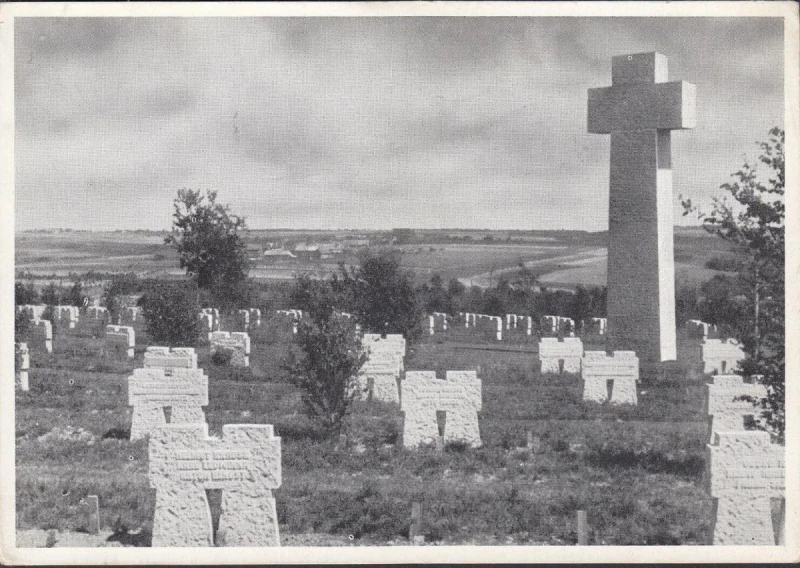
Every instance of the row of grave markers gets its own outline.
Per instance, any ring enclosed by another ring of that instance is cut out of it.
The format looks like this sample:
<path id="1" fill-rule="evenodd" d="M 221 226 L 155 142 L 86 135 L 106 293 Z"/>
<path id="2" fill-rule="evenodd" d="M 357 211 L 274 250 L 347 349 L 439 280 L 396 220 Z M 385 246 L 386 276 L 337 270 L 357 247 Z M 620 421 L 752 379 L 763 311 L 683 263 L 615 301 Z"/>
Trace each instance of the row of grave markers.
<path id="1" fill-rule="evenodd" d="M 133 407 L 130 439 L 149 437 L 149 483 L 157 490 L 152 546 L 213 546 L 214 538 L 206 492 L 209 488 L 224 490 L 216 545 L 231 546 L 278 546 L 280 542 L 273 490 L 281 486 L 281 444 L 271 425 L 224 425 L 222 438 L 210 437 L 203 408 L 208 405 L 208 376 L 198 367 L 194 348 L 148 347 L 144 355 L 144 368 L 136 369 L 128 380 L 128 404 Z M 481 445 L 477 414 L 481 408 L 481 382 L 474 371 L 447 371 L 446 380 L 438 380 L 432 371 L 407 372 L 401 391 L 386 389 L 387 397 L 401 399 L 404 416 L 404 447 L 416 447 L 423 443 L 461 441 L 474 448 Z M 374 360 L 359 380 L 360 387 L 369 374 L 400 376 L 406 341 L 400 336 L 382 337 L 368 333 L 363 340 Z M 438 416 L 444 410 L 447 423 L 441 436 Z"/>
<path id="2" fill-rule="evenodd" d="M 584 351 L 581 338 L 541 338 L 539 342 L 539 357 L 541 364 L 541 372 L 557 374 L 566 373 L 581 374 L 584 384 L 583 401 L 602 403 L 608 401 L 613 404 L 638 404 L 637 385 L 639 378 L 639 360 L 634 351 L 617 351 L 610 353 L 603 351 Z"/>

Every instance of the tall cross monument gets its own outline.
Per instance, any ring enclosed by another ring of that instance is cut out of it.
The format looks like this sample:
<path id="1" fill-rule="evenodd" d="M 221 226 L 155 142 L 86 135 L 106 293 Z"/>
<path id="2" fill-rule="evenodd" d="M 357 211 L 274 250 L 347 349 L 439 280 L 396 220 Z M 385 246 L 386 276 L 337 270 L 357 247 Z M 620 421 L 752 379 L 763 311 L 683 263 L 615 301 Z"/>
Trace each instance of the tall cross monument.
<path id="1" fill-rule="evenodd" d="M 675 288 L 674 271 L 672 171 L 670 142 L 671 130 L 695 127 L 695 85 L 682 81 L 668 82 L 667 58 L 657 52 L 612 57 L 612 86 L 588 90 L 588 132 L 611 135 L 610 168 L 607 323 L 609 350 L 635 350 L 641 359 L 651 363 L 676 359 Z"/>

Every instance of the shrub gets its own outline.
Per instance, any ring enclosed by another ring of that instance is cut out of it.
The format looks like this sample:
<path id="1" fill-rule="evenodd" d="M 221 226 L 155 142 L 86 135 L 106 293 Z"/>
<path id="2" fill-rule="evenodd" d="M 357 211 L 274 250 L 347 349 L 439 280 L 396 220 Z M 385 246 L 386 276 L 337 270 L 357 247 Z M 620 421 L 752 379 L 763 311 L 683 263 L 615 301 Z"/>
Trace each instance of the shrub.
<path id="1" fill-rule="evenodd" d="M 145 293 L 142 304 L 146 329 L 153 342 L 170 346 L 195 346 L 199 336 L 198 319 L 199 308 L 196 287 L 188 283 L 159 283 Z"/>

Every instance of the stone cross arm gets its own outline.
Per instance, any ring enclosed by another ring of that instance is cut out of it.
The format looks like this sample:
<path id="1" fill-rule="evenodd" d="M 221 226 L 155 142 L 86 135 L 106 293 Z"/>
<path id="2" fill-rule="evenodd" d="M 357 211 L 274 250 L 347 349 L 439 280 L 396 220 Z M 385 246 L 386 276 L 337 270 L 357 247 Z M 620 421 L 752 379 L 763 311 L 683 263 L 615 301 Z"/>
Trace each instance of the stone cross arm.
<path id="1" fill-rule="evenodd" d="M 635 84 L 589 89 L 588 100 L 588 129 L 589 133 L 609 134 L 613 131 L 623 131 L 657 129 L 690 129 L 696 126 L 695 107 L 696 85 L 683 81 L 655 84 Z"/>
<path id="2" fill-rule="evenodd" d="M 695 128 L 696 119 L 696 85 L 682 81 L 668 82 L 667 58 L 660 54 L 653 52 L 612 58 L 612 87 L 589 89 L 587 126 L 590 133 L 608 134 L 614 131 L 628 131 L 658 129 L 666 130 Z"/>

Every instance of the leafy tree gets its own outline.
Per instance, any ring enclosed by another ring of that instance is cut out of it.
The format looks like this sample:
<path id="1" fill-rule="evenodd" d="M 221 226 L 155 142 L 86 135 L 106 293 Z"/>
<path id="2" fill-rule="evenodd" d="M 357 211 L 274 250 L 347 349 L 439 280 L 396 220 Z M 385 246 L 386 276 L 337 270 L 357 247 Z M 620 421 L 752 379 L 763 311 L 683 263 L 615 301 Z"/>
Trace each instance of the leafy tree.
<path id="1" fill-rule="evenodd" d="M 114 274 L 105 287 L 103 297 L 103 302 L 109 312 L 110 322 L 119 323 L 122 309 L 120 300 L 120 296 L 133 294 L 140 291 L 141 284 L 135 273 Z"/>
<path id="2" fill-rule="evenodd" d="M 39 300 L 39 295 L 32 283 L 26 285 L 20 282 L 15 282 L 15 305 L 25 305 L 38 304 Z"/>
<path id="3" fill-rule="evenodd" d="M 360 266 L 348 272 L 341 264 L 340 268 L 344 283 L 350 297 L 351 309 L 365 332 L 403 334 L 408 340 L 418 337 L 421 332 L 420 322 L 421 312 L 414 289 L 411 273 L 401 270 L 400 255 L 397 251 L 387 251 L 376 253 L 367 251 L 362 258 Z"/>
<path id="4" fill-rule="evenodd" d="M 82 283 L 80 281 L 76 281 L 73 285 L 67 292 L 63 299 L 67 305 L 82 307 L 84 302 L 84 292 Z"/>
<path id="5" fill-rule="evenodd" d="M 169 346 L 190 347 L 196 344 L 199 333 L 198 316 L 200 309 L 197 299 L 198 295 L 195 285 L 183 282 L 179 283 L 162 282 L 156 284 L 144 294 L 142 304 L 142 312 L 145 319 L 145 326 L 154 343 Z"/>
<path id="6" fill-rule="evenodd" d="M 14 328 L 15 332 L 15 342 L 23 342 L 30 328 L 30 320 L 27 315 L 21 312 L 15 312 L 15 324 Z"/>
<path id="7" fill-rule="evenodd" d="M 334 309 L 339 296 L 328 282 L 312 280 L 302 276 L 296 283 L 292 296 L 302 307 L 306 315 L 299 324 L 293 347 L 284 360 L 282 366 L 288 373 L 289 381 L 302 391 L 302 399 L 306 413 L 312 420 L 316 420 L 330 434 L 341 432 L 352 403 L 358 395 L 356 388 L 356 377 L 366 358 L 359 335 L 355 331 L 354 325 L 348 320 L 334 316 Z"/>
<path id="8" fill-rule="evenodd" d="M 720 186 L 729 196 L 714 199 L 711 213 L 706 214 L 697 210 L 689 200 L 684 200 L 684 215 L 696 212 L 706 230 L 735 245 L 747 258 L 737 277 L 742 291 L 735 299 L 741 313 L 737 330 L 747 355 L 741 371 L 749 375 L 761 375 L 767 388 L 767 397 L 756 402 L 761 408 L 767 427 L 779 440 L 783 440 L 785 423 L 785 205 L 784 197 L 785 185 L 784 130 L 772 128 L 767 141 L 760 144 L 761 152 L 757 163 L 745 162 L 742 168 L 732 175 L 733 180 Z"/>
<path id="9" fill-rule="evenodd" d="M 204 197 L 199 190 L 180 189 L 174 203 L 173 226 L 171 234 L 166 237 L 165 243 L 174 246 L 178 253 L 181 267 L 186 269 L 188 275 L 192 277 L 200 289 L 212 291 L 217 299 L 223 300 L 241 292 L 242 288 L 241 284 L 246 279 L 249 266 L 244 243 L 240 233 L 246 229 L 245 219 L 231 213 L 229 206 L 217 203 L 217 191 L 207 191 Z"/>
<path id="10" fill-rule="evenodd" d="M 42 302 L 47 305 L 50 306 L 60 305 L 61 303 L 62 292 L 55 284 L 51 282 L 42 290 L 41 299 Z"/>

